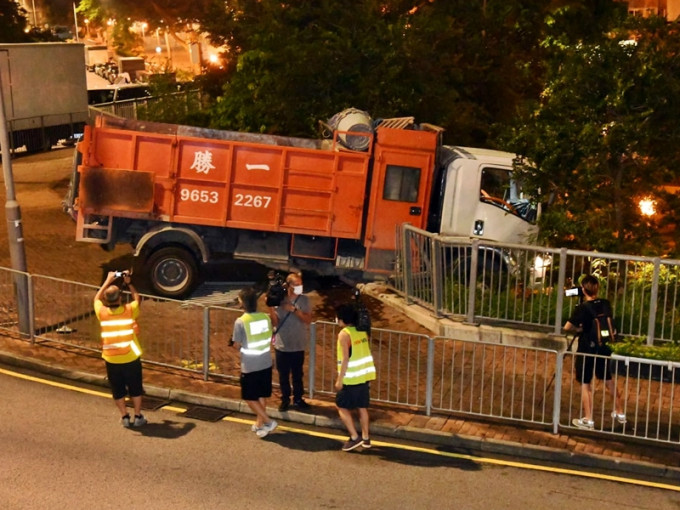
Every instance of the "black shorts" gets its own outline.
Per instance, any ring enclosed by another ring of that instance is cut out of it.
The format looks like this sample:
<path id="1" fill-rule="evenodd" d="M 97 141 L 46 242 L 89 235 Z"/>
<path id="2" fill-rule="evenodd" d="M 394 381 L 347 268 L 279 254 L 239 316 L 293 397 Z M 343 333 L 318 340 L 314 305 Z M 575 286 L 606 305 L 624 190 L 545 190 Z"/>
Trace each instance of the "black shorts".
<path id="1" fill-rule="evenodd" d="M 612 372 L 611 368 L 612 360 L 608 357 L 598 357 L 581 353 L 575 354 L 575 377 L 578 382 L 584 384 L 589 384 L 592 380 L 594 375 L 601 380 L 608 380 L 612 378 Z"/>
<path id="2" fill-rule="evenodd" d="M 338 408 L 347 409 L 368 408 L 370 403 L 370 385 L 368 381 L 357 385 L 343 385 L 343 388 L 337 392 L 335 401 Z"/>
<path id="3" fill-rule="evenodd" d="M 142 367 L 141 358 L 135 360 L 127 363 L 121 363 L 121 364 L 106 362 L 107 375 L 112 392 L 113 398 L 116 400 L 123 398 L 129 394 L 130 397 L 137 397 L 143 395 L 142 372 Z"/>
<path id="4" fill-rule="evenodd" d="M 247 373 L 242 373 L 240 377 L 241 391 L 241 399 L 248 401 L 255 401 L 261 398 L 267 398 L 271 396 L 272 390 L 272 367 L 258 371 Z"/>

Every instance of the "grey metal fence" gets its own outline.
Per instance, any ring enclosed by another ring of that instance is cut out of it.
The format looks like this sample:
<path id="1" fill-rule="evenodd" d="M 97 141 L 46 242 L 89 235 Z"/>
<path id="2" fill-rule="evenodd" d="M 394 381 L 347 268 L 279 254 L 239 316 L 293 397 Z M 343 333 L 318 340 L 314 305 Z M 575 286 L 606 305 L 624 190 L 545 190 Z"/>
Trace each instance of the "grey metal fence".
<path id="1" fill-rule="evenodd" d="M 450 411 L 484 417 L 493 417 L 525 422 L 549 425 L 553 423 L 554 395 L 550 386 L 555 371 L 557 355 L 556 351 L 473 341 L 462 341 L 438 337 L 434 339 L 432 394 L 432 409 L 439 411 Z"/>
<path id="2" fill-rule="evenodd" d="M 138 119 L 139 112 L 157 111 L 164 103 L 175 112 L 178 112 L 185 115 L 202 109 L 204 97 L 199 90 L 191 90 L 187 91 L 177 92 L 159 97 L 150 97 L 116 101 L 114 102 L 98 104 L 90 107 L 90 111 L 91 115 L 97 115 L 102 112 L 128 119 Z"/>
<path id="3" fill-rule="evenodd" d="M 440 316 L 458 317 L 472 323 L 481 321 L 505 323 L 560 333 L 562 326 L 578 302 L 577 298 L 565 297 L 565 290 L 576 285 L 581 274 L 596 274 L 602 282 L 601 295 L 611 301 L 620 334 L 631 337 L 643 337 L 649 345 L 657 341 L 680 342 L 680 261 L 656 258 L 506 244 L 438 236 L 404 224 L 400 237 L 397 269 L 393 286 L 410 301 L 425 306 Z"/>
<path id="4" fill-rule="evenodd" d="M 466 341 L 374 328 L 371 335 L 371 350 L 377 366 L 377 378 L 372 385 L 372 399 L 386 405 L 407 406 L 430 415 L 432 411 L 521 422 L 530 426 L 551 427 L 553 431 L 573 428 L 572 420 L 583 415 L 581 386 L 576 380 L 576 359 L 583 354 L 476 341 Z M 139 321 L 144 362 L 216 378 L 237 381 L 240 367 L 238 351 L 228 346 L 234 321 L 242 312 L 235 309 L 143 296 Z M 610 416 L 615 406 L 602 381 L 593 380 L 593 433 L 673 444 L 680 444 L 680 364 L 614 356 L 605 360 L 613 375 L 613 382 L 622 395 L 627 422 L 622 425 Z M 0 329 L 8 336 L 23 340 L 29 337 L 20 334 L 15 294 L 18 287 L 27 283 L 29 288 L 31 341 L 56 343 L 100 353 L 99 326 L 93 311 L 94 286 L 45 276 L 25 274 L 0 267 Z M 332 394 L 336 370 L 336 343 L 339 325 L 319 320 L 310 326 L 311 343 L 307 364 L 309 394 Z"/>

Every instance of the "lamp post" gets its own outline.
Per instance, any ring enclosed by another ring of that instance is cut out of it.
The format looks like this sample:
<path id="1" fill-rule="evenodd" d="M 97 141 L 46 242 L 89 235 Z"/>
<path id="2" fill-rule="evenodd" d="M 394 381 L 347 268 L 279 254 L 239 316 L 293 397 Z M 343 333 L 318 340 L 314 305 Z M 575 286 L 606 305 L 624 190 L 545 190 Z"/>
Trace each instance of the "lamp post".
<path id="1" fill-rule="evenodd" d="M 25 273 L 27 269 L 26 262 L 21 213 L 19 204 L 16 200 L 11 162 L 10 148 L 3 94 L 3 76 L 0 70 L 0 149 L 2 157 L 3 174 L 6 192 L 5 212 L 8 231 L 9 248 L 12 268 L 16 271 L 13 275 L 17 302 L 17 309 L 19 328 L 21 334 L 32 338 L 30 315 L 28 277 Z"/>
<path id="2" fill-rule="evenodd" d="M 35 4 L 35 0 L 32 0 L 33 21 L 34 26 L 37 30 L 37 18 Z"/>

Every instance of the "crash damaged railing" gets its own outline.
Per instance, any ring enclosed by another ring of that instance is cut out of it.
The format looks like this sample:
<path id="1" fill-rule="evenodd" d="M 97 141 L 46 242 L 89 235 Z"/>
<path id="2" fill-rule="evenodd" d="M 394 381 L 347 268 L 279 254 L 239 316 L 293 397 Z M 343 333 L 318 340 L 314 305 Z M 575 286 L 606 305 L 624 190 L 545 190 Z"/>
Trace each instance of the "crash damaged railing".
<path id="1" fill-rule="evenodd" d="M 577 285 L 582 274 L 595 274 L 601 282 L 600 296 L 611 300 L 619 334 L 629 337 L 643 337 L 650 346 L 655 341 L 680 341 L 680 261 L 657 258 L 496 243 L 484 241 L 438 236 L 404 224 L 399 234 L 397 268 L 393 282 L 395 289 L 404 295 L 407 301 L 422 305 L 438 316 L 458 318 L 470 323 L 485 322 L 509 324 L 558 333 L 578 302 L 579 297 L 566 297 L 564 291 Z"/>
<path id="2" fill-rule="evenodd" d="M 412 409 L 426 414 L 444 413 L 467 417 L 517 422 L 536 427 L 551 428 L 554 433 L 575 427 L 573 422 L 584 415 L 575 359 L 595 356 L 531 347 L 429 336 L 401 331 L 372 328 L 370 344 L 378 376 L 371 384 L 371 399 L 384 405 Z M 143 362 L 196 374 L 207 380 L 223 380 L 235 385 L 239 380 L 240 352 L 229 345 L 235 319 L 243 312 L 232 308 L 142 295 L 139 322 Z M 93 310 L 94 286 L 55 278 L 28 274 L 0 268 L 0 287 L 4 288 L 4 300 L 0 302 L 0 325 L 5 336 L 16 340 L 100 353 L 99 325 Z M 620 394 L 625 423 L 611 413 L 617 410 L 606 383 L 593 379 L 593 426 L 589 433 L 680 445 L 680 364 L 615 356 L 603 359 L 606 370 Z M 335 392 L 333 384 L 336 376 L 336 342 L 340 327 L 333 322 L 318 321 L 310 324 L 310 346 L 305 365 L 307 394 L 330 396 Z M 16 288 L 28 286 L 30 334 L 22 333 L 15 299 Z"/>

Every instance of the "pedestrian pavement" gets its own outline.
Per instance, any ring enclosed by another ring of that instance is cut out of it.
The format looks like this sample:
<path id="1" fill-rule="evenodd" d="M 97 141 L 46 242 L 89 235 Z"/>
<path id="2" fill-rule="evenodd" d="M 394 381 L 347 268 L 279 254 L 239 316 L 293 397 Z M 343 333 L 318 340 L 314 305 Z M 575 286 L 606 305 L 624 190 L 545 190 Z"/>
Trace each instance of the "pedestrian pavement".
<path id="1" fill-rule="evenodd" d="M 530 428 L 522 424 L 505 421 L 483 421 L 460 415 L 448 414 L 425 415 L 422 411 L 410 408 L 374 404 L 371 408 L 371 436 L 424 442 L 439 449 L 477 455 L 502 455 L 518 461 L 534 461 L 588 469 L 598 471 L 619 472 L 634 476 L 662 479 L 667 483 L 680 485 L 680 460 L 676 445 L 666 445 L 580 431 L 571 430 L 555 434 L 545 428 Z M 7 337 L 0 337 L 0 363 L 82 383 L 106 386 L 104 363 L 97 354 L 71 350 L 68 346 L 50 344 L 35 344 Z M 145 364 L 145 394 L 155 400 L 167 401 L 234 412 L 250 414 L 250 410 L 240 398 L 240 389 L 236 384 L 209 380 L 205 382 L 201 375 Z M 290 422 L 337 429 L 344 432 L 344 427 L 338 417 L 332 399 L 321 397 L 307 400 L 313 406 L 307 411 L 278 412 L 275 392 L 269 403 L 269 415 L 283 423 Z"/>

